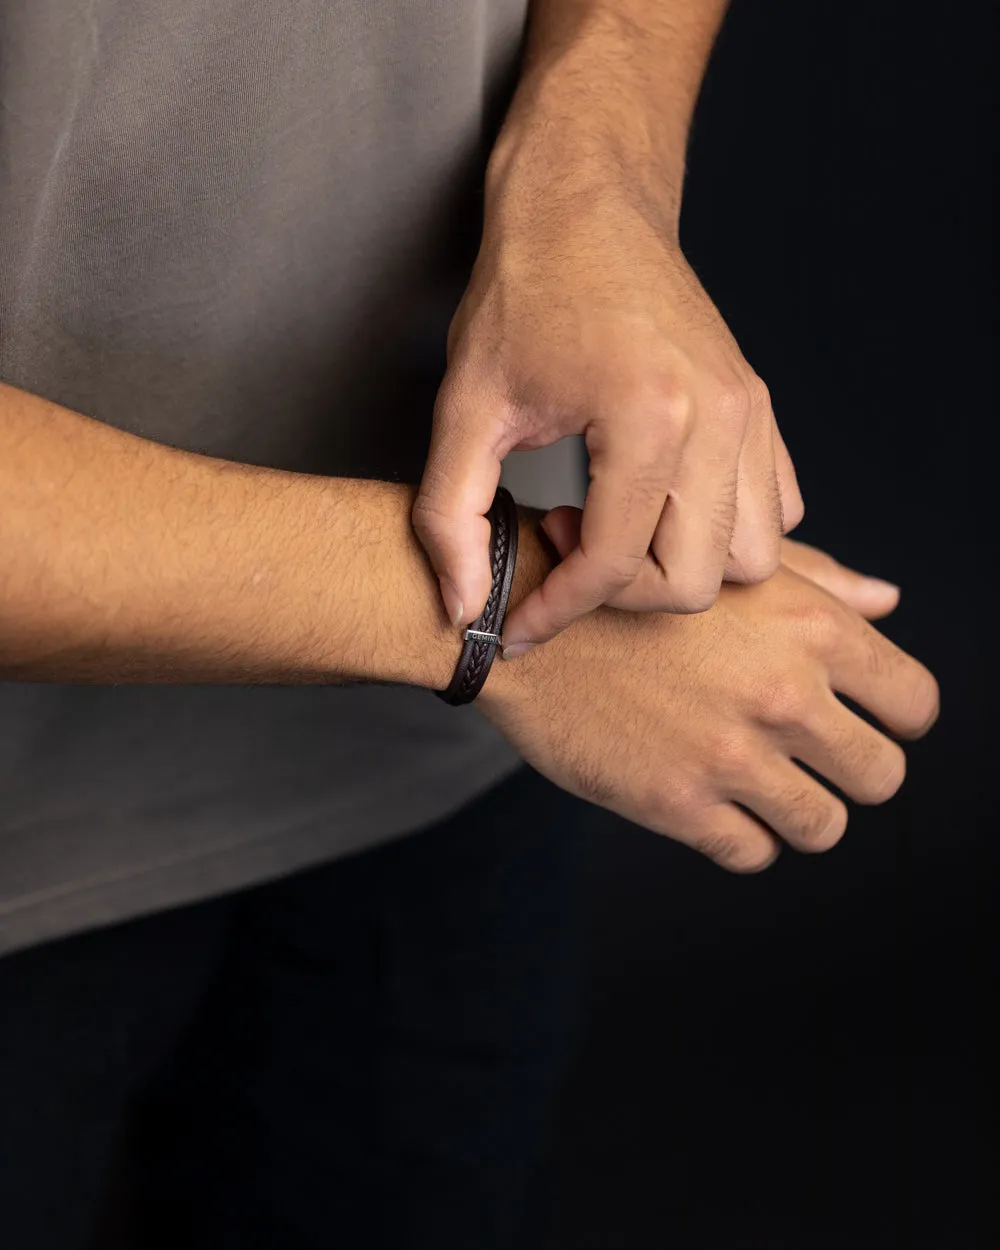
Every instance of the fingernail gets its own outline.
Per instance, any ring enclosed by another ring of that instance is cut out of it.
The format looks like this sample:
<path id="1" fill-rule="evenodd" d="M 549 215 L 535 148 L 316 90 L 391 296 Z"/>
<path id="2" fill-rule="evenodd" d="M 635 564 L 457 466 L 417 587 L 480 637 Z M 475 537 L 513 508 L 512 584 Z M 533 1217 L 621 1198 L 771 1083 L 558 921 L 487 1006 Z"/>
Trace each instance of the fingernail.
<path id="1" fill-rule="evenodd" d="M 461 622 L 464 610 L 462 601 L 454 585 L 446 578 L 442 576 L 439 580 L 442 597 L 446 612 L 452 625 L 457 626 Z"/>
<path id="2" fill-rule="evenodd" d="M 863 580 L 868 588 L 881 594 L 889 592 L 897 594 L 900 594 L 900 587 L 883 579 L 866 576 Z"/>
<path id="3" fill-rule="evenodd" d="M 517 658 L 529 652 L 536 644 L 529 641 L 525 641 L 512 644 L 508 646 L 504 647 L 502 654 L 505 660 L 509 660 Z"/>

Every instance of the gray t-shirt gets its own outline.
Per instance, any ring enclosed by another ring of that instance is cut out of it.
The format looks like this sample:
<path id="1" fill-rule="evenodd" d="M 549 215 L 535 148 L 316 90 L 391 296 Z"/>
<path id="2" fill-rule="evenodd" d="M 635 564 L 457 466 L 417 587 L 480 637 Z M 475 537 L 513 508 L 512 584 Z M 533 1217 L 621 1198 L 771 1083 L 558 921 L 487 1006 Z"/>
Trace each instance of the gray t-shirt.
<path id="1" fill-rule="evenodd" d="M 295 470 L 417 481 L 421 472 L 448 322 L 474 255 L 484 163 L 516 75 L 527 0 L 17 0 L 3 0 L 0 10 L 0 379 L 147 438 L 214 455 Z M 427 692 L 401 688 L 82 688 L 0 683 L 0 951 L 231 889 L 398 836 L 445 815 L 516 767 L 517 756 L 474 709 L 451 710 Z"/>

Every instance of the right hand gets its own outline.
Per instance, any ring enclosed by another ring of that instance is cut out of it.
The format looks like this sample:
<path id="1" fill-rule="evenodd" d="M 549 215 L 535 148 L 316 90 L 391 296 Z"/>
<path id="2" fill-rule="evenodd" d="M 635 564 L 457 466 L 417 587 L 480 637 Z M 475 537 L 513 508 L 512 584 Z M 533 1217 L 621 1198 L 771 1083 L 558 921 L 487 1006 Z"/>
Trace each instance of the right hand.
<path id="1" fill-rule="evenodd" d="M 478 703 L 532 765 L 561 787 L 694 848 L 729 870 L 750 873 L 770 866 L 784 842 L 801 851 L 826 851 L 843 836 L 848 818 L 844 803 L 798 765 L 799 760 L 860 804 L 883 803 L 898 790 L 906 771 L 900 746 L 850 710 L 836 695 L 845 695 L 870 712 L 896 737 L 920 738 L 938 714 L 938 687 L 931 673 L 874 629 L 860 613 L 809 578 L 818 575 L 847 596 L 865 597 L 854 575 L 813 549 L 791 544 L 784 557 L 811 571 L 808 579 L 783 564 L 771 579 L 757 586 L 725 586 L 714 609 L 699 615 L 634 614 L 601 607 L 545 646 L 512 661 L 496 662 Z M 543 579 L 547 560 L 531 525 L 522 525 L 520 595 Z M 891 587 L 869 606 L 873 617 L 891 609 Z"/>

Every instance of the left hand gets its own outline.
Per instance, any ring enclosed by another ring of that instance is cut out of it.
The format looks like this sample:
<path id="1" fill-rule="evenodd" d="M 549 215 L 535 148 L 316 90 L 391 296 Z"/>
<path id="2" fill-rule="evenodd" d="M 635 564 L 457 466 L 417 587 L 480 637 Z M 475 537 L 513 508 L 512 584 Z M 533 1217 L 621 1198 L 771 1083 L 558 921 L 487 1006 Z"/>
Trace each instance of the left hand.
<path id="1" fill-rule="evenodd" d="M 572 141 L 572 123 L 547 119 L 539 106 L 505 133 L 490 162 L 482 249 L 448 335 L 448 369 L 436 404 L 431 449 L 412 520 L 440 579 L 445 606 L 456 625 L 474 620 L 489 593 L 487 513 L 506 453 L 545 446 L 573 433 L 586 436 L 591 475 L 578 546 L 509 617 L 504 634 L 510 644 L 543 642 L 601 603 L 632 610 L 700 611 L 712 606 L 722 581 L 761 582 L 777 569 L 781 534 L 798 523 L 804 509 L 790 458 L 775 423 L 766 387 L 743 357 L 732 335 L 680 250 L 676 232 L 679 199 L 623 163 L 609 143 Z"/>

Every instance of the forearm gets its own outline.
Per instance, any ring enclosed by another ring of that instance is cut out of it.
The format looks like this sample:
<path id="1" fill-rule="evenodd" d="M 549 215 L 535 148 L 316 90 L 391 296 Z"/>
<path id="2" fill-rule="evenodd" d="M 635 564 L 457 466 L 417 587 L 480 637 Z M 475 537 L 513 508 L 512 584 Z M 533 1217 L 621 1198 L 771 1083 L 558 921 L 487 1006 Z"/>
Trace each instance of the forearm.
<path id="1" fill-rule="evenodd" d="M 241 465 L 179 451 L 134 437 L 30 395 L 0 385 L 0 678 L 81 682 L 262 682 L 289 683 L 389 680 L 444 688 L 454 668 L 461 643 L 443 616 L 433 575 L 410 529 L 411 488 L 386 483 L 315 477 Z"/>
<path id="2" fill-rule="evenodd" d="M 688 130 L 709 55 L 729 0 L 533 0 L 523 76 L 491 163 L 491 180 L 501 182 L 511 156 L 554 126 L 558 127 L 557 144 L 577 166 L 582 183 L 586 181 L 593 151 L 614 152 L 629 167 L 629 177 L 649 177 L 642 193 L 657 196 L 675 217 L 679 212 Z M 543 126 L 528 125 L 541 117 Z"/>

